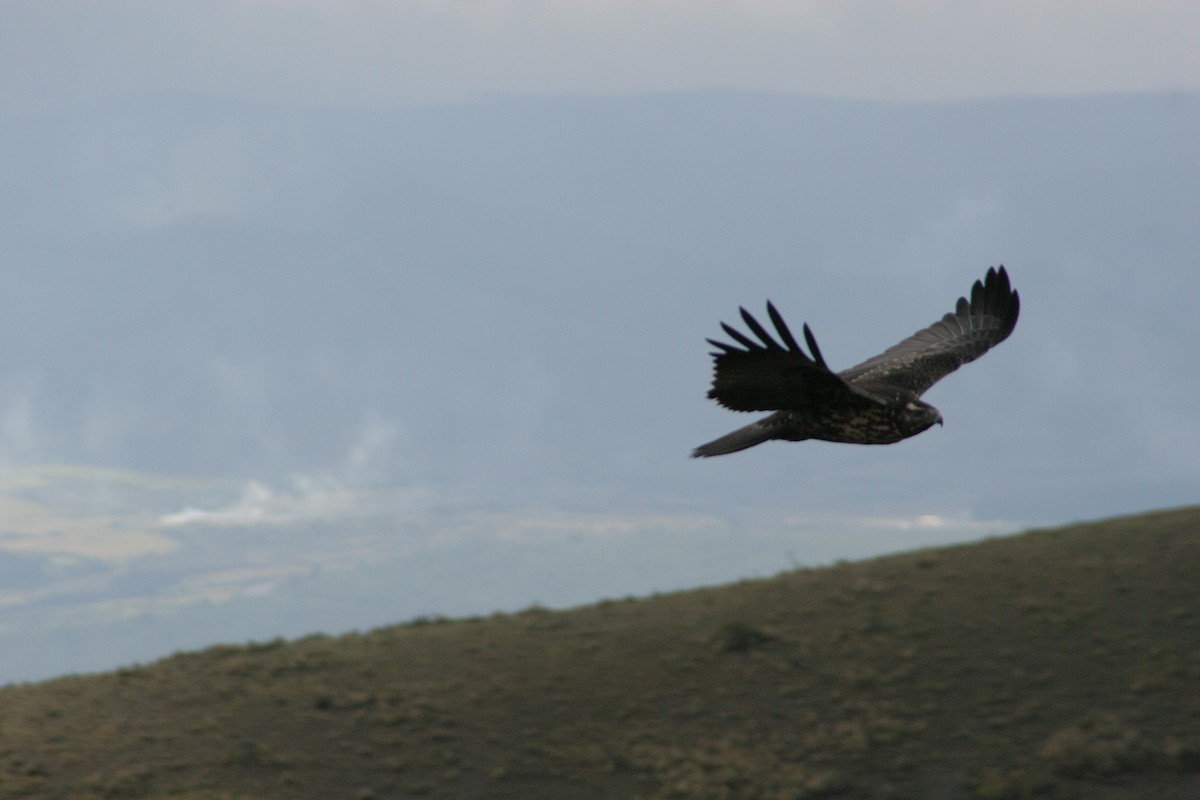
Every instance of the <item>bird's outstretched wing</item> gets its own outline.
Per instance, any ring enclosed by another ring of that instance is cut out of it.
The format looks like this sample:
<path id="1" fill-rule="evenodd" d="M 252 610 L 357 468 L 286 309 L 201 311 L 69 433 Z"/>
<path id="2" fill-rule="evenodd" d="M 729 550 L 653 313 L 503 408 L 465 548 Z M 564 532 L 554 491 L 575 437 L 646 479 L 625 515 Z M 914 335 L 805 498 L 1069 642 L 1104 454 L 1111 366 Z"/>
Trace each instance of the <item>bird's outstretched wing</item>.
<path id="1" fill-rule="evenodd" d="M 724 322 L 721 328 L 742 347 L 707 339 L 715 347 L 713 384 L 707 396 L 728 409 L 740 411 L 759 411 L 821 407 L 827 404 L 843 402 L 852 396 L 874 400 L 869 395 L 856 389 L 827 367 L 809 327 L 804 325 L 804 334 L 811 356 L 802 349 L 773 305 L 768 301 L 767 310 L 782 345 L 744 308 L 740 309 L 742 319 L 758 342 Z"/>
<path id="2" fill-rule="evenodd" d="M 1011 287 L 1006 270 L 1001 266 L 989 269 L 983 281 L 975 281 L 969 299 L 959 298 L 955 312 L 947 314 L 939 321 L 905 339 L 882 353 L 837 374 L 851 385 L 866 388 L 876 384 L 902 388 L 920 395 L 938 381 L 964 364 L 974 360 L 1009 336 L 1015 326 L 1019 313 L 1019 296 Z"/>

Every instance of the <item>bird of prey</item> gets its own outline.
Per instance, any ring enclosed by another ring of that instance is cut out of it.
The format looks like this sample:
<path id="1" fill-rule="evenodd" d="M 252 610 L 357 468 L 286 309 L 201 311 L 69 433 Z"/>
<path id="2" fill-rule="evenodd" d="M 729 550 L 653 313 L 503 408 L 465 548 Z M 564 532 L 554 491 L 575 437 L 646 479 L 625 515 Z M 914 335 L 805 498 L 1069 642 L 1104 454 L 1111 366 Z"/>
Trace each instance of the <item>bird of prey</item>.
<path id="1" fill-rule="evenodd" d="M 740 309 L 742 320 L 758 341 L 722 322 L 723 330 L 737 345 L 707 339 L 714 348 L 714 378 L 707 396 L 734 411 L 774 411 L 771 415 L 694 449 L 691 457 L 706 457 L 733 453 L 773 439 L 796 441 L 810 439 L 861 444 L 889 444 L 914 436 L 943 421 L 938 410 L 918 398 L 939 380 L 1010 336 L 1019 315 L 1019 298 L 1003 266 L 989 269 L 984 280 L 974 282 L 969 299 L 959 298 L 954 312 L 859 365 L 834 373 L 827 365 L 807 323 L 802 328 L 809 352 L 803 350 L 772 303 L 767 302 L 767 311 L 780 342 L 744 308 Z"/>

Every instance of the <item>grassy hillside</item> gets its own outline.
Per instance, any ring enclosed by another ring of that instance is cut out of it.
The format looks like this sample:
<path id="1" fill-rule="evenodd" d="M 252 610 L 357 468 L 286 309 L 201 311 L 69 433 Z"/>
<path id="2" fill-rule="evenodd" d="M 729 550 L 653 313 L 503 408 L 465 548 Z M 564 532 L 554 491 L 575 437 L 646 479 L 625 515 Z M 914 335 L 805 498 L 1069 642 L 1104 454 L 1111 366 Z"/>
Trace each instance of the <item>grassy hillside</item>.
<path id="1" fill-rule="evenodd" d="M 139 668 L 0 689 L 0 797 L 209 800 L 441 798 L 1020 798 L 1196 798 L 1200 785 L 1200 508 L 1188 508 L 782 575 L 775 578 L 640 600 L 612 601 L 568 612 L 531 611 L 482 619 L 419 622 L 352 636 L 207 649 Z"/>

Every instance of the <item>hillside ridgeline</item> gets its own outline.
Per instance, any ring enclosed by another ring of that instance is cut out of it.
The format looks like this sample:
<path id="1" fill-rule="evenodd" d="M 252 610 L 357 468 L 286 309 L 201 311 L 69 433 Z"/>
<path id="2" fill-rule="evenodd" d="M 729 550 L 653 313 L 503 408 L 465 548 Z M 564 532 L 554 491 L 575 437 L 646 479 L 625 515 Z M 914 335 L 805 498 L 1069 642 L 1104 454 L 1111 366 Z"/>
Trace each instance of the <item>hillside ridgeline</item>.
<path id="1" fill-rule="evenodd" d="M 212 648 L 117 672 L 0 689 L 0 798 L 229 800 L 436 798 L 698 798 L 702 800 L 833 798 L 1196 798 L 1200 787 L 1200 508 L 1186 508 L 784 574 L 773 578 L 638 600 L 609 601 L 570 611 L 533 610 L 478 619 L 421 621 L 355 635 Z"/>

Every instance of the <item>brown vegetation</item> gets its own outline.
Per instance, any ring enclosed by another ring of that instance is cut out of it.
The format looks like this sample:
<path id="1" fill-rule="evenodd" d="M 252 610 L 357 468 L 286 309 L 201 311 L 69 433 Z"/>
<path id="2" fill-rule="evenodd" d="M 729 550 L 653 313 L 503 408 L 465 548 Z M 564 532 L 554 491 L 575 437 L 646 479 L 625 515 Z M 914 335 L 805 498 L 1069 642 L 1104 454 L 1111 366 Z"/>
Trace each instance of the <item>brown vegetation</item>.
<path id="1" fill-rule="evenodd" d="M 212 648 L 117 672 L 0 689 L 0 798 L 223 800 L 437 798 L 666 798 L 789 800 L 808 798 L 1195 798 L 1200 790 L 1200 507 L 1044 531 L 641 600 L 608 601 L 564 613 L 541 610 L 464 621 L 425 620 L 359 635 Z"/>

